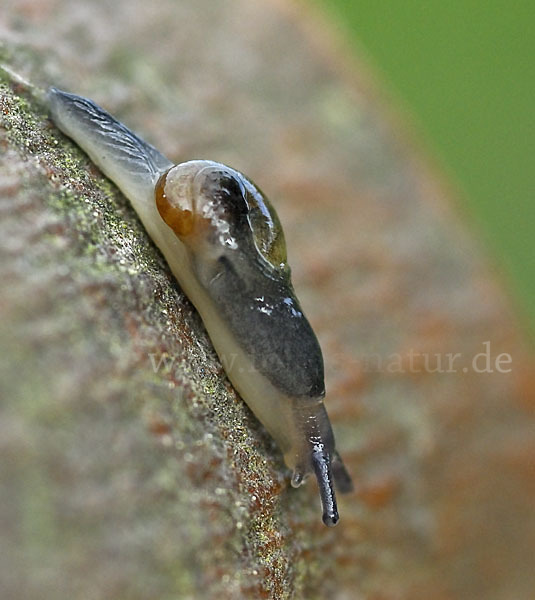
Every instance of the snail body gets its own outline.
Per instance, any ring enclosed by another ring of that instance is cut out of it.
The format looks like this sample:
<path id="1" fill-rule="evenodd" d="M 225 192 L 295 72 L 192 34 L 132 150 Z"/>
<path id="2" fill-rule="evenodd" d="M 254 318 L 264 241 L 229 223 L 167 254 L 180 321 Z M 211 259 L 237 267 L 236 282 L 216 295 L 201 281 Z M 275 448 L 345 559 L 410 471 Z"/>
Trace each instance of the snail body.
<path id="1" fill-rule="evenodd" d="M 325 393 L 323 359 L 317 339 L 299 304 L 292 286 L 282 228 L 273 207 L 255 184 L 237 171 L 223 164 L 207 160 L 193 160 L 176 165 L 90 100 L 52 88 L 48 96 L 52 118 L 61 130 L 76 142 L 129 199 L 147 231 L 166 259 L 173 274 L 200 314 L 229 379 L 256 416 L 276 441 L 292 471 L 292 486 L 298 487 L 312 470 L 318 480 L 325 524 L 334 525 L 339 520 L 332 478 L 341 492 L 352 490 L 352 482 L 336 450 L 332 430 L 323 401 Z"/>

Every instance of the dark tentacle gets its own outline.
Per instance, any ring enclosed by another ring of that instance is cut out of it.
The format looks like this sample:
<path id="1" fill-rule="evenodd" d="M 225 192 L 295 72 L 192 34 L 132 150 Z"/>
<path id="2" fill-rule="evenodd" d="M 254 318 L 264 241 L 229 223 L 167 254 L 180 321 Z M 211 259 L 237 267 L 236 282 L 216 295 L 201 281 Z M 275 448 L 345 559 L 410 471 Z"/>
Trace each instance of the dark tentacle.
<path id="1" fill-rule="evenodd" d="M 335 493 L 332 481 L 331 462 L 330 457 L 325 451 L 323 445 L 319 445 L 314 448 L 312 455 L 312 462 L 318 483 L 323 510 L 323 521 L 326 526 L 335 526 L 339 519 Z"/>

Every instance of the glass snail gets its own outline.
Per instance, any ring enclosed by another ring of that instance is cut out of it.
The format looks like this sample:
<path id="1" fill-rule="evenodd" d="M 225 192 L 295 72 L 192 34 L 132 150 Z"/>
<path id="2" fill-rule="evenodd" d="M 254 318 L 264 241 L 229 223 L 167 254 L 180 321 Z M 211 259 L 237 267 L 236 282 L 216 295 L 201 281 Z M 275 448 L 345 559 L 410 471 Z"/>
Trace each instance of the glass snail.
<path id="1" fill-rule="evenodd" d="M 323 358 L 317 339 L 299 304 L 292 286 L 281 224 L 270 202 L 251 181 L 232 168 L 210 160 L 193 160 L 176 165 L 89 99 L 52 88 L 47 92 L 51 115 L 58 128 L 76 142 L 128 198 L 150 236 L 162 253 L 183 290 L 198 310 L 230 380 L 246 403 L 276 441 L 292 474 L 291 485 L 298 488 L 307 474 L 314 472 L 318 482 L 323 510 L 323 522 L 331 527 L 339 520 L 333 481 L 341 493 L 352 490 L 351 479 L 336 449 L 332 429 L 323 401 L 325 395 Z"/>

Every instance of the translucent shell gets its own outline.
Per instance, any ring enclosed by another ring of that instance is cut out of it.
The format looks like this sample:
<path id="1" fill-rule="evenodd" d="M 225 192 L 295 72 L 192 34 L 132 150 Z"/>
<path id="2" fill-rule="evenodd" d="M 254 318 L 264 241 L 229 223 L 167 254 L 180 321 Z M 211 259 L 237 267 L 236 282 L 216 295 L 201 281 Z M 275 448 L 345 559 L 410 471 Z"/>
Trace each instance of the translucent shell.
<path id="1" fill-rule="evenodd" d="M 276 212 L 269 201 L 261 191 L 253 184 L 247 180 L 246 185 L 247 193 L 246 197 L 249 209 L 249 221 L 255 246 L 262 257 L 276 270 L 287 270 L 287 262 L 286 245 L 283 230 Z"/>
<path id="2" fill-rule="evenodd" d="M 189 182 L 185 177 L 183 181 L 180 181 L 180 176 L 173 178 L 174 167 L 161 176 L 156 185 L 155 190 L 155 198 L 158 211 L 164 221 L 175 233 L 181 239 L 188 236 L 194 231 L 195 225 L 195 219 L 194 208 L 190 199 L 189 188 Z"/>
<path id="3" fill-rule="evenodd" d="M 224 165 L 210 161 L 190 161 L 173 167 L 161 176 L 155 187 L 155 198 L 157 209 L 162 219 L 185 244 L 198 246 L 201 239 L 209 239 L 227 249 L 238 249 L 238 240 L 248 237 L 252 240 L 256 252 L 275 272 L 285 275 L 289 272 L 287 264 L 286 247 L 281 224 L 273 207 L 257 186 L 238 172 Z"/>

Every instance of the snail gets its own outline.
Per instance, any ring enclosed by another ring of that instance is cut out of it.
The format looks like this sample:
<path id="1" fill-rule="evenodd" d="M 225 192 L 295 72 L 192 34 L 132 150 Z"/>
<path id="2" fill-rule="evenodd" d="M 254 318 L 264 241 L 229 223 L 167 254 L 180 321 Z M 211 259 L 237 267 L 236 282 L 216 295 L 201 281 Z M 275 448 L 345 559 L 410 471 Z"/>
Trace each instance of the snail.
<path id="1" fill-rule="evenodd" d="M 336 449 L 332 429 L 323 401 L 325 393 L 323 357 L 316 337 L 299 304 L 292 286 L 282 227 L 275 211 L 265 196 L 253 182 L 232 168 L 209 160 L 192 160 L 175 165 L 91 100 L 50 87 L 48 101 L 52 119 L 62 132 L 74 140 L 127 197 L 185 293 L 199 312 L 228 377 L 240 395 L 277 443 L 292 474 L 291 485 L 297 488 L 310 472 L 314 472 L 318 481 L 325 525 L 334 526 L 339 519 L 333 482 L 342 493 L 352 490 L 352 481 Z"/>

